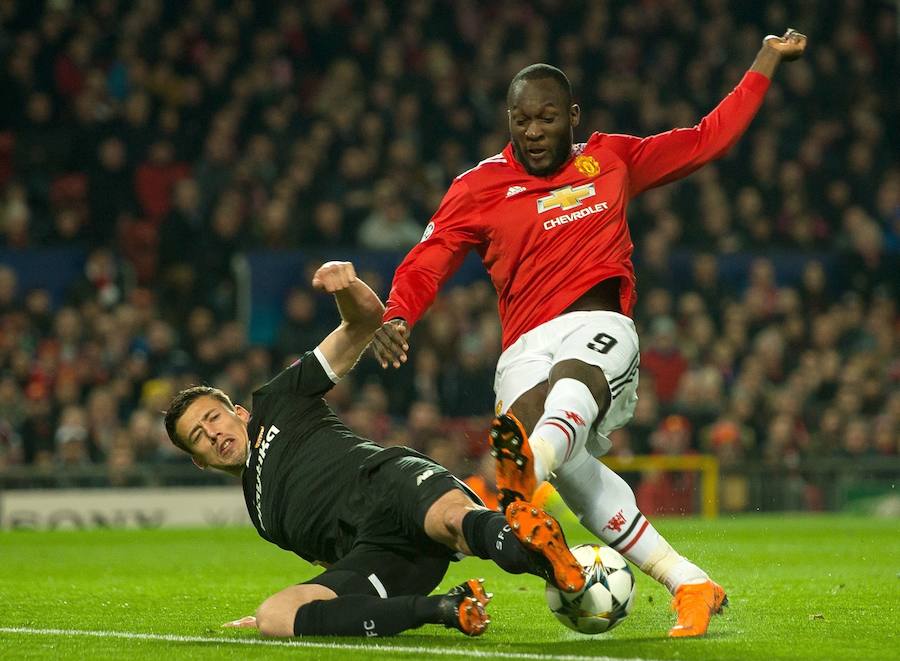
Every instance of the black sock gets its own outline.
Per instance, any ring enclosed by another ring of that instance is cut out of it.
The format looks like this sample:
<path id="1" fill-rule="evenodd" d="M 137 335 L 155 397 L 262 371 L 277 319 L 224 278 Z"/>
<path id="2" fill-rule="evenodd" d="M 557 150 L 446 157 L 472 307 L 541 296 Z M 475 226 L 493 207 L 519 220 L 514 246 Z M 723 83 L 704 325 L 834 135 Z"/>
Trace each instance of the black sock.
<path id="1" fill-rule="evenodd" d="M 401 596 L 384 599 L 368 595 L 346 595 L 335 599 L 314 601 L 299 607 L 294 620 L 294 636 L 391 636 L 428 623 L 443 623 L 442 613 L 439 607 L 441 596 Z"/>
<path id="2" fill-rule="evenodd" d="M 487 510 L 474 510 L 465 515 L 462 524 L 464 537 L 469 547 L 477 557 L 491 560 L 508 573 L 519 574 L 533 571 L 533 561 L 528 550 L 521 544 L 509 526 L 503 514 Z"/>

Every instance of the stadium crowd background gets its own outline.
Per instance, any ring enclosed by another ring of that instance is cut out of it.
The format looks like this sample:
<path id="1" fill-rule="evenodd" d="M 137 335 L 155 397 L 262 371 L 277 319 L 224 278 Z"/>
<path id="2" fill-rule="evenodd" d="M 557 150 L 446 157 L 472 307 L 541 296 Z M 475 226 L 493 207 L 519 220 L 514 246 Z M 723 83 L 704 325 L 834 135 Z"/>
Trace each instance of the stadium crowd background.
<path id="1" fill-rule="evenodd" d="M 643 344 L 639 406 L 632 424 L 614 435 L 614 454 L 713 452 L 726 468 L 752 462 L 798 475 L 794 507 L 823 507 L 822 496 L 801 469 L 808 458 L 896 457 L 900 451 L 900 326 L 897 309 L 900 244 L 900 117 L 896 4 L 876 1 L 796 2 L 657 1 L 635 2 L 394 2 L 331 0 L 297 3 L 48 0 L 0 3 L 0 469 L 25 464 L 62 476 L 74 466 L 106 465 L 111 484 L 133 484 L 138 467 L 185 461 L 167 441 L 159 414 L 177 388 L 202 381 L 217 385 L 247 405 L 251 390 L 330 330 L 335 321 L 332 301 L 308 293 L 309 270 L 322 261 L 385 250 L 399 257 L 415 243 L 453 177 L 506 145 L 505 90 L 513 73 L 533 61 L 550 61 L 568 73 L 584 112 L 578 139 L 596 130 L 644 135 L 695 123 L 740 80 L 766 34 L 792 25 L 811 37 L 807 57 L 780 69 L 761 113 L 729 157 L 676 184 L 647 193 L 630 206 L 640 296 L 636 319 Z M 369 356 L 328 398 L 352 428 L 380 442 L 412 444 L 461 473 L 476 471 L 493 405 L 493 371 L 500 349 L 494 294 L 485 278 L 447 290 L 415 331 L 410 365 L 385 374 Z M 253 345 L 239 315 L 233 258 L 249 251 L 305 251 L 313 256 L 284 302 L 284 318 L 271 345 Z M 9 257 L 56 246 L 83 248 L 84 274 L 61 294 L 19 286 L 25 274 Z M 391 274 L 385 270 L 363 274 L 384 298 Z"/>

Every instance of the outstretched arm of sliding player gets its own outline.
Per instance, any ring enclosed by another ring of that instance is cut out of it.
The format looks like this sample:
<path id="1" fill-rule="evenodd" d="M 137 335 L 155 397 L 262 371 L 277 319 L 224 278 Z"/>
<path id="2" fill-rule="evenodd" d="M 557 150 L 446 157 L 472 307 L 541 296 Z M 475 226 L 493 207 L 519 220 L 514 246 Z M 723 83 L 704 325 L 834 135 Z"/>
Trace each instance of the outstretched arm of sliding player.
<path id="1" fill-rule="evenodd" d="M 332 261 L 322 265 L 315 273 L 312 282 L 313 287 L 334 296 L 341 318 L 341 324 L 321 342 L 317 348 L 337 378 L 341 378 L 351 370 L 372 339 L 375 332 L 379 327 L 384 307 L 377 295 L 358 277 L 352 263 Z"/>
<path id="2" fill-rule="evenodd" d="M 470 249 L 481 243 L 483 232 L 480 216 L 468 186 L 462 179 L 457 178 L 451 186 L 426 229 L 421 242 L 411 250 L 396 270 L 386 309 L 383 316 L 384 323 L 375 335 L 373 346 L 376 358 L 385 369 L 389 364 L 398 367 L 407 359 L 407 339 L 411 328 L 432 303 L 439 289 L 459 267 Z"/>
<path id="3" fill-rule="evenodd" d="M 694 127 L 677 129 L 645 138 L 621 135 L 609 136 L 605 144 L 619 155 L 628 166 L 630 179 L 629 196 L 632 197 L 645 190 L 686 176 L 703 165 L 724 155 L 744 133 L 761 106 L 772 76 L 779 62 L 795 59 L 801 55 L 806 45 L 806 37 L 790 29 L 783 37 L 767 36 L 753 65 L 740 82 L 719 104 Z"/>

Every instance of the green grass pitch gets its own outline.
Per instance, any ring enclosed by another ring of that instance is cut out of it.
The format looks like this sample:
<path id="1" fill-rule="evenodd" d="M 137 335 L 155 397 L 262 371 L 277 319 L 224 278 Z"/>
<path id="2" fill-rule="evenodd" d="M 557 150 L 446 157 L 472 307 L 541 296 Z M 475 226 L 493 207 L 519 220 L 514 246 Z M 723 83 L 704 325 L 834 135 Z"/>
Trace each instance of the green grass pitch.
<path id="1" fill-rule="evenodd" d="M 433 625 L 390 639 L 311 639 L 261 642 L 254 631 L 220 629 L 220 623 L 251 613 L 264 597 L 317 571 L 295 557 L 260 540 L 250 528 L 163 531 L 9 532 L 0 534 L 0 658 L 87 659 L 248 659 L 252 658 L 391 659 L 427 658 L 578 659 L 590 657 L 640 659 L 900 659 L 900 526 L 896 520 L 829 516 L 745 516 L 715 520 L 659 519 L 657 525 L 681 551 L 709 570 L 728 590 L 732 607 L 714 621 L 705 639 L 670 640 L 664 635 L 672 622 L 667 591 L 638 572 L 638 595 L 634 611 L 619 627 L 604 635 L 589 638 L 569 631 L 555 621 L 544 604 L 542 582 L 530 576 L 506 576 L 486 562 L 471 558 L 453 565 L 441 588 L 448 588 L 468 577 L 485 576 L 495 597 L 489 608 L 493 621 L 485 636 L 474 640 Z M 589 539 L 581 529 L 568 525 L 570 544 Z"/>

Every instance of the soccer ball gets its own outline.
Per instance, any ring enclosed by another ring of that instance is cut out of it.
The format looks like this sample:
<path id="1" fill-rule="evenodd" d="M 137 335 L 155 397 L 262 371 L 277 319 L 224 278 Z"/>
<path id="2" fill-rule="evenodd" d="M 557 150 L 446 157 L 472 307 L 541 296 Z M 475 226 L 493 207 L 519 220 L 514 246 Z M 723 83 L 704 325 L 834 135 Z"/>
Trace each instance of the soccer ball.
<path id="1" fill-rule="evenodd" d="M 586 634 L 599 634 L 613 628 L 626 617 L 631 610 L 635 599 L 635 580 L 626 560 L 612 548 L 591 544 L 581 544 L 571 548 L 572 553 L 584 568 L 586 575 L 586 586 L 580 593 L 565 593 L 548 583 L 545 594 L 549 608 L 560 622 L 571 629 Z"/>

